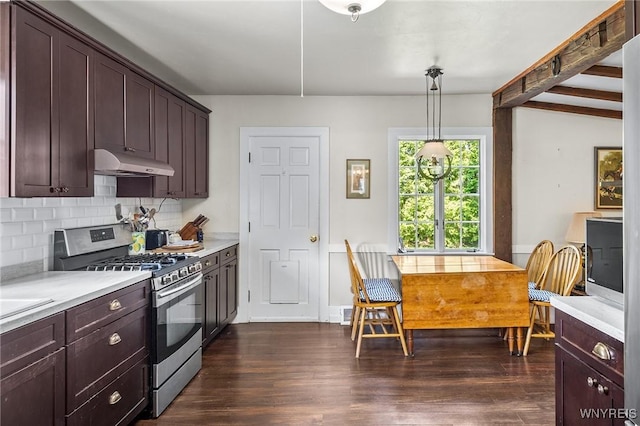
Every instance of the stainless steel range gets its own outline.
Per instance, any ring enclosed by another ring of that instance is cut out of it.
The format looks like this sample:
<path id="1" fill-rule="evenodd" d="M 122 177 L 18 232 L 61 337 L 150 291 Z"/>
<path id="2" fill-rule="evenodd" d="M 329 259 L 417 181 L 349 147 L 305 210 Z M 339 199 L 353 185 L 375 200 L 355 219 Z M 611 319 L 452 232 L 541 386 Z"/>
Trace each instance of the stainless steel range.
<path id="1" fill-rule="evenodd" d="M 152 317 L 151 338 L 152 385 L 151 398 L 152 402 L 151 413 L 153 417 L 158 417 L 201 368 L 202 358 L 201 344 L 202 340 L 203 290 L 202 266 L 198 258 L 182 254 L 166 253 L 128 254 L 128 247 L 132 240 L 131 231 L 119 224 L 56 230 L 54 234 L 54 266 L 55 270 L 122 271 L 151 271 L 152 290 L 151 295 Z"/>

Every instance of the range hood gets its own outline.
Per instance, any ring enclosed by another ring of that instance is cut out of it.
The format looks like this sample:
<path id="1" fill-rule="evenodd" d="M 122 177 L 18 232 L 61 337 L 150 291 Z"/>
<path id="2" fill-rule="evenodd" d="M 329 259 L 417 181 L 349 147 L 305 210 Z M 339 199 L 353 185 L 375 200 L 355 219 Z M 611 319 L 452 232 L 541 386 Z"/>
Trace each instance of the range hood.
<path id="1" fill-rule="evenodd" d="M 150 177 L 151 176 L 173 176 L 175 172 L 173 168 L 168 164 L 156 160 L 138 157 L 128 153 L 113 152 L 105 149 L 95 149 L 95 173 L 105 175 Z"/>

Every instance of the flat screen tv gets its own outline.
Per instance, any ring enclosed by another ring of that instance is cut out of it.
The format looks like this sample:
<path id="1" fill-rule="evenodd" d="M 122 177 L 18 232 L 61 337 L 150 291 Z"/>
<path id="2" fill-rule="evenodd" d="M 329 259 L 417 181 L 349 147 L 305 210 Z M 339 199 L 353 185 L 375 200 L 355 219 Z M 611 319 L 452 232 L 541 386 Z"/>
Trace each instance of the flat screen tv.
<path id="1" fill-rule="evenodd" d="M 622 305 L 624 288 L 623 277 L 623 223 L 621 218 L 591 218 L 586 220 L 585 264 L 586 276 L 586 290 L 587 294 L 601 297 Z"/>

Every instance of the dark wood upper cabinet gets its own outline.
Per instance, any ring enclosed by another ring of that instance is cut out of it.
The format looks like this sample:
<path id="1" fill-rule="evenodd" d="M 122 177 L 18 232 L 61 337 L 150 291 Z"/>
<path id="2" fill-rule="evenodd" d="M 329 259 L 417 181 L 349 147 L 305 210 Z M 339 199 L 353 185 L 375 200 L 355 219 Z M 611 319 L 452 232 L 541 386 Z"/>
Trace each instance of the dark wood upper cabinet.
<path id="1" fill-rule="evenodd" d="M 185 140 L 186 162 L 185 172 L 186 184 L 186 194 L 187 198 L 204 198 L 208 197 L 208 134 L 209 124 L 208 113 L 204 112 L 188 104 L 186 108 Z"/>
<path id="2" fill-rule="evenodd" d="M 89 151 L 94 146 L 91 133 L 90 110 L 92 102 L 91 81 L 91 69 L 93 50 L 79 41 L 63 33 L 45 21 L 16 6 L 12 18 L 12 30 L 14 38 L 11 74 L 13 82 L 13 96 L 15 107 L 11 120 L 15 135 L 11 141 L 12 158 L 11 162 L 10 195 L 25 197 L 58 195 L 65 196 L 93 196 L 93 169 Z"/>
<path id="3" fill-rule="evenodd" d="M 186 196 L 184 173 L 186 162 L 184 146 L 185 136 L 185 117 L 186 103 L 166 90 L 156 86 L 155 91 L 155 124 L 154 122 L 156 154 L 155 159 L 160 161 L 167 162 L 173 167 L 175 172 L 172 177 L 155 177 L 153 192 L 155 197 L 163 197 L 182 198 Z"/>
<path id="4" fill-rule="evenodd" d="M 125 150 L 125 112 L 126 68 L 120 64 L 102 54 L 96 54 L 94 71 L 95 105 L 94 109 L 95 119 L 95 148 L 100 148 L 114 150 L 120 152 Z"/>
<path id="5" fill-rule="evenodd" d="M 154 120 L 154 84 L 145 78 L 131 71 L 128 71 L 126 81 L 126 137 L 125 141 L 128 148 L 133 149 L 136 155 L 150 158 L 154 158 L 155 148 L 153 118 Z"/>
<path id="6" fill-rule="evenodd" d="M 94 73 L 95 85 L 95 147 L 120 152 L 126 151 L 142 157 L 154 158 L 153 119 L 154 89 L 153 83 L 103 54 L 97 54 Z"/>

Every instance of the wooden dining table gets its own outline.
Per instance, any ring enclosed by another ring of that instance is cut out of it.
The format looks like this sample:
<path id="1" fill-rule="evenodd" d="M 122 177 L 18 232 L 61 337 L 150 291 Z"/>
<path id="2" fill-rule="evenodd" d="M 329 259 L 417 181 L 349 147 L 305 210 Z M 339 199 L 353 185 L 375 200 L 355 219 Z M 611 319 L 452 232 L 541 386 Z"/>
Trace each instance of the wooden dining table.
<path id="1" fill-rule="evenodd" d="M 514 355 L 514 340 L 517 340 L 517 355 L 522 354 L 524 340 L 523 329 L 529 325 L 528 279 L 526 270 L 520 267 L 488 255 L 410 255 L 404 254 L 391 256 L 400 273 L 402 298 L 402 322 L 410 355 L 414 353 L 414 330 L 419 329 L 496 328 L 505 328 L 507 332 L 509 353 Z"/>

